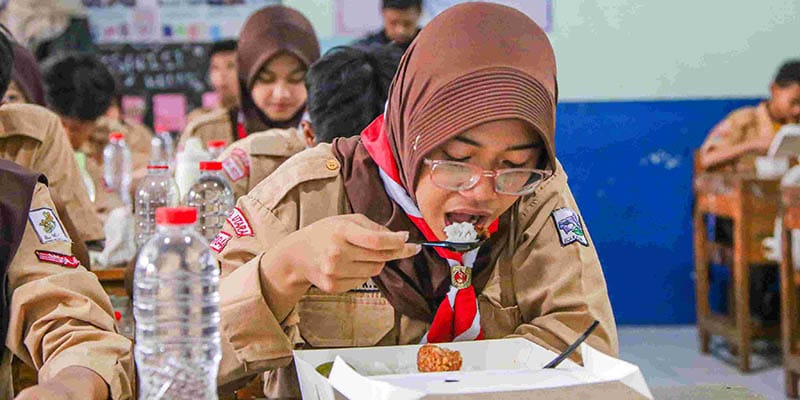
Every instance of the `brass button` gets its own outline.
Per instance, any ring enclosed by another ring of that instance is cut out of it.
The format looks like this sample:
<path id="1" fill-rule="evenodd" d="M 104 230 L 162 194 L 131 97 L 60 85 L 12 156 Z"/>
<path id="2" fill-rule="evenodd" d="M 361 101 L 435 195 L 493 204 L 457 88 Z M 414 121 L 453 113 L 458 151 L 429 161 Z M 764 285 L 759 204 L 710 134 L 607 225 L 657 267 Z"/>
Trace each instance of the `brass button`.
<path id="1" fill-rule="evenodd" d="M 335 171 L 335 170 L 339 169 L 340 166 L 338 161 L 334 159 L 330 159 L 326 161 L 326 168 L 331 171 Z"/>

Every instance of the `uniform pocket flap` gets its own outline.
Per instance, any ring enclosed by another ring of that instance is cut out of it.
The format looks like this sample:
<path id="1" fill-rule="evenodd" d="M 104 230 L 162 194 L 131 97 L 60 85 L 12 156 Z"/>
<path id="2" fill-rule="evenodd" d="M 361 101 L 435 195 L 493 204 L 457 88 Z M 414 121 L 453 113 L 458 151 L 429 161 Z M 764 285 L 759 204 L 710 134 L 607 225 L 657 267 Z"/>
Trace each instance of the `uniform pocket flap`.
<path id="1" fill-rule="evenodd" d="M 354 293 L 348 293 L 341 295 L 334 295 L 314 294 L 306 295 L 300 302 L 298 306 L 300 334 L 312 347 L 354 347 L 373 346 L 380 342 L 394 328 L 394 309 L 385 298 Z"/>

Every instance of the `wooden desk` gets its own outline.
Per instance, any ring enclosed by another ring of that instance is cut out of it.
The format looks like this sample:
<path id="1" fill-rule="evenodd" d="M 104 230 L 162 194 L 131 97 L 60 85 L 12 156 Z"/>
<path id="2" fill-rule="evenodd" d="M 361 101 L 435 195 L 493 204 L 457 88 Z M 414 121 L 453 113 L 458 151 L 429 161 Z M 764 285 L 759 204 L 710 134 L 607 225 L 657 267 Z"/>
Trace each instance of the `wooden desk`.
<path id="1" fill-rule="evenodd" d="M 780 202 L 779 180 L 758 180 L 754 175 L 705 173 L 695 179 L 694 241 L 696 282 L 696 310 L 701 353 L 709 353 L 710 335 L 726 336 L 734 345 L 739 353 L 739 369 L 744 372 L 750 371 L 751 338 L 756 337 L 779 337 L 779 327 L 763 327 L 752 322 L 750 314 L 750 264 L 768 262 L 764 257 L 761 241 L 772 234 Z M 733 236 L 732 297 L 735 301 L 729 307 L 733 312 L 728 315 L 712 314 L 709 303 L 709 263 L 705 213 L 733 219 Z"/>
<path id="2" fill-rule="evenodd" d="M 782 188 L 782 206 L 783 223 L 781 239 L 782 245 L 782 259 L 780 271 L 781 279 L 781 318 L 783 359 L 785 374 L 785 388 L 787 397 L 798 398 L 798 382 L 800 378 L 800 352 L 798 352 L 798 313 L 797 294 L 798 274 L 794 269 L 791 248 L 791 229 L 800 229 L 800 187 L 787 188 Z"/>
<path id="3" fill-rule="evenodd" d="M 125 268 L 110 268 L 112 269 L 100 270 L 92 270 L 91 272 L 97 276 L 102 286 L 109 295 L 122 296 L 127 296 L 124 285 L 125 279 Z"/>

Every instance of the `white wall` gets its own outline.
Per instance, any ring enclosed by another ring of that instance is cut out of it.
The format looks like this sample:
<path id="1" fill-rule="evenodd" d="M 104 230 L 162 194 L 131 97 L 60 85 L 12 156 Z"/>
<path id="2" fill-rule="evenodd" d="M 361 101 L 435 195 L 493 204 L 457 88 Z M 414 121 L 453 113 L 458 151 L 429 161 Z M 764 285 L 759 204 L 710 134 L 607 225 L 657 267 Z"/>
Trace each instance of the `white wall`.
<path id="1" fill-rule="evenodd" d="M 640 0 L 554 0 L 554 30 L 549 34 L 557 55 L 561 98 L 567 100 L 653 98 L 757 97 L 766 95 L 769 83 L 781 62 L 788 58 L 800 58 L 800 0 L 672 0 L 668 1 Z"/>
<path id="2" fill-rule="evenodd" d="M 553 30 L 549 33 L 557 55 L 561 100 L 604 100 L 684 98 L 754 97 L 765 96 L 770 81 L 781 62 L 791 57 L 800 58 L 800 0 L 553 0 Z M 283 0 L 284 4 L 298 8 L 312 19 L 325 47 L 348 43 L 352 38 L 332 37 L 332 0 Z M 348 0 L 356 6 L 366 4 L 363 0 Z"/>

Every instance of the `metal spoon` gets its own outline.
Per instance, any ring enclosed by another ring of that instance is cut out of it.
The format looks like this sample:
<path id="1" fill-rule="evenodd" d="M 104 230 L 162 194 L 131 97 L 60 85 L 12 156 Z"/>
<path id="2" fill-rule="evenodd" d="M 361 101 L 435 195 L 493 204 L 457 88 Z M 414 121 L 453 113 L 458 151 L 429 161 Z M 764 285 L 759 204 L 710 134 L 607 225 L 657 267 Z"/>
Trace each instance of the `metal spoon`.
<path id="1" fill-rule="evenodd" d="M 486 240 L 477 240 L 479 241 L 467 242 L 461 242 L 439 241 L 435 241 L 425 242 L 421 243 L 422 246 L 431 247 L 437 247 L 446 249 L 451 251 L 460 252 L 467 252 L 471 250 L 475 249 L 481 246 Z"/>

